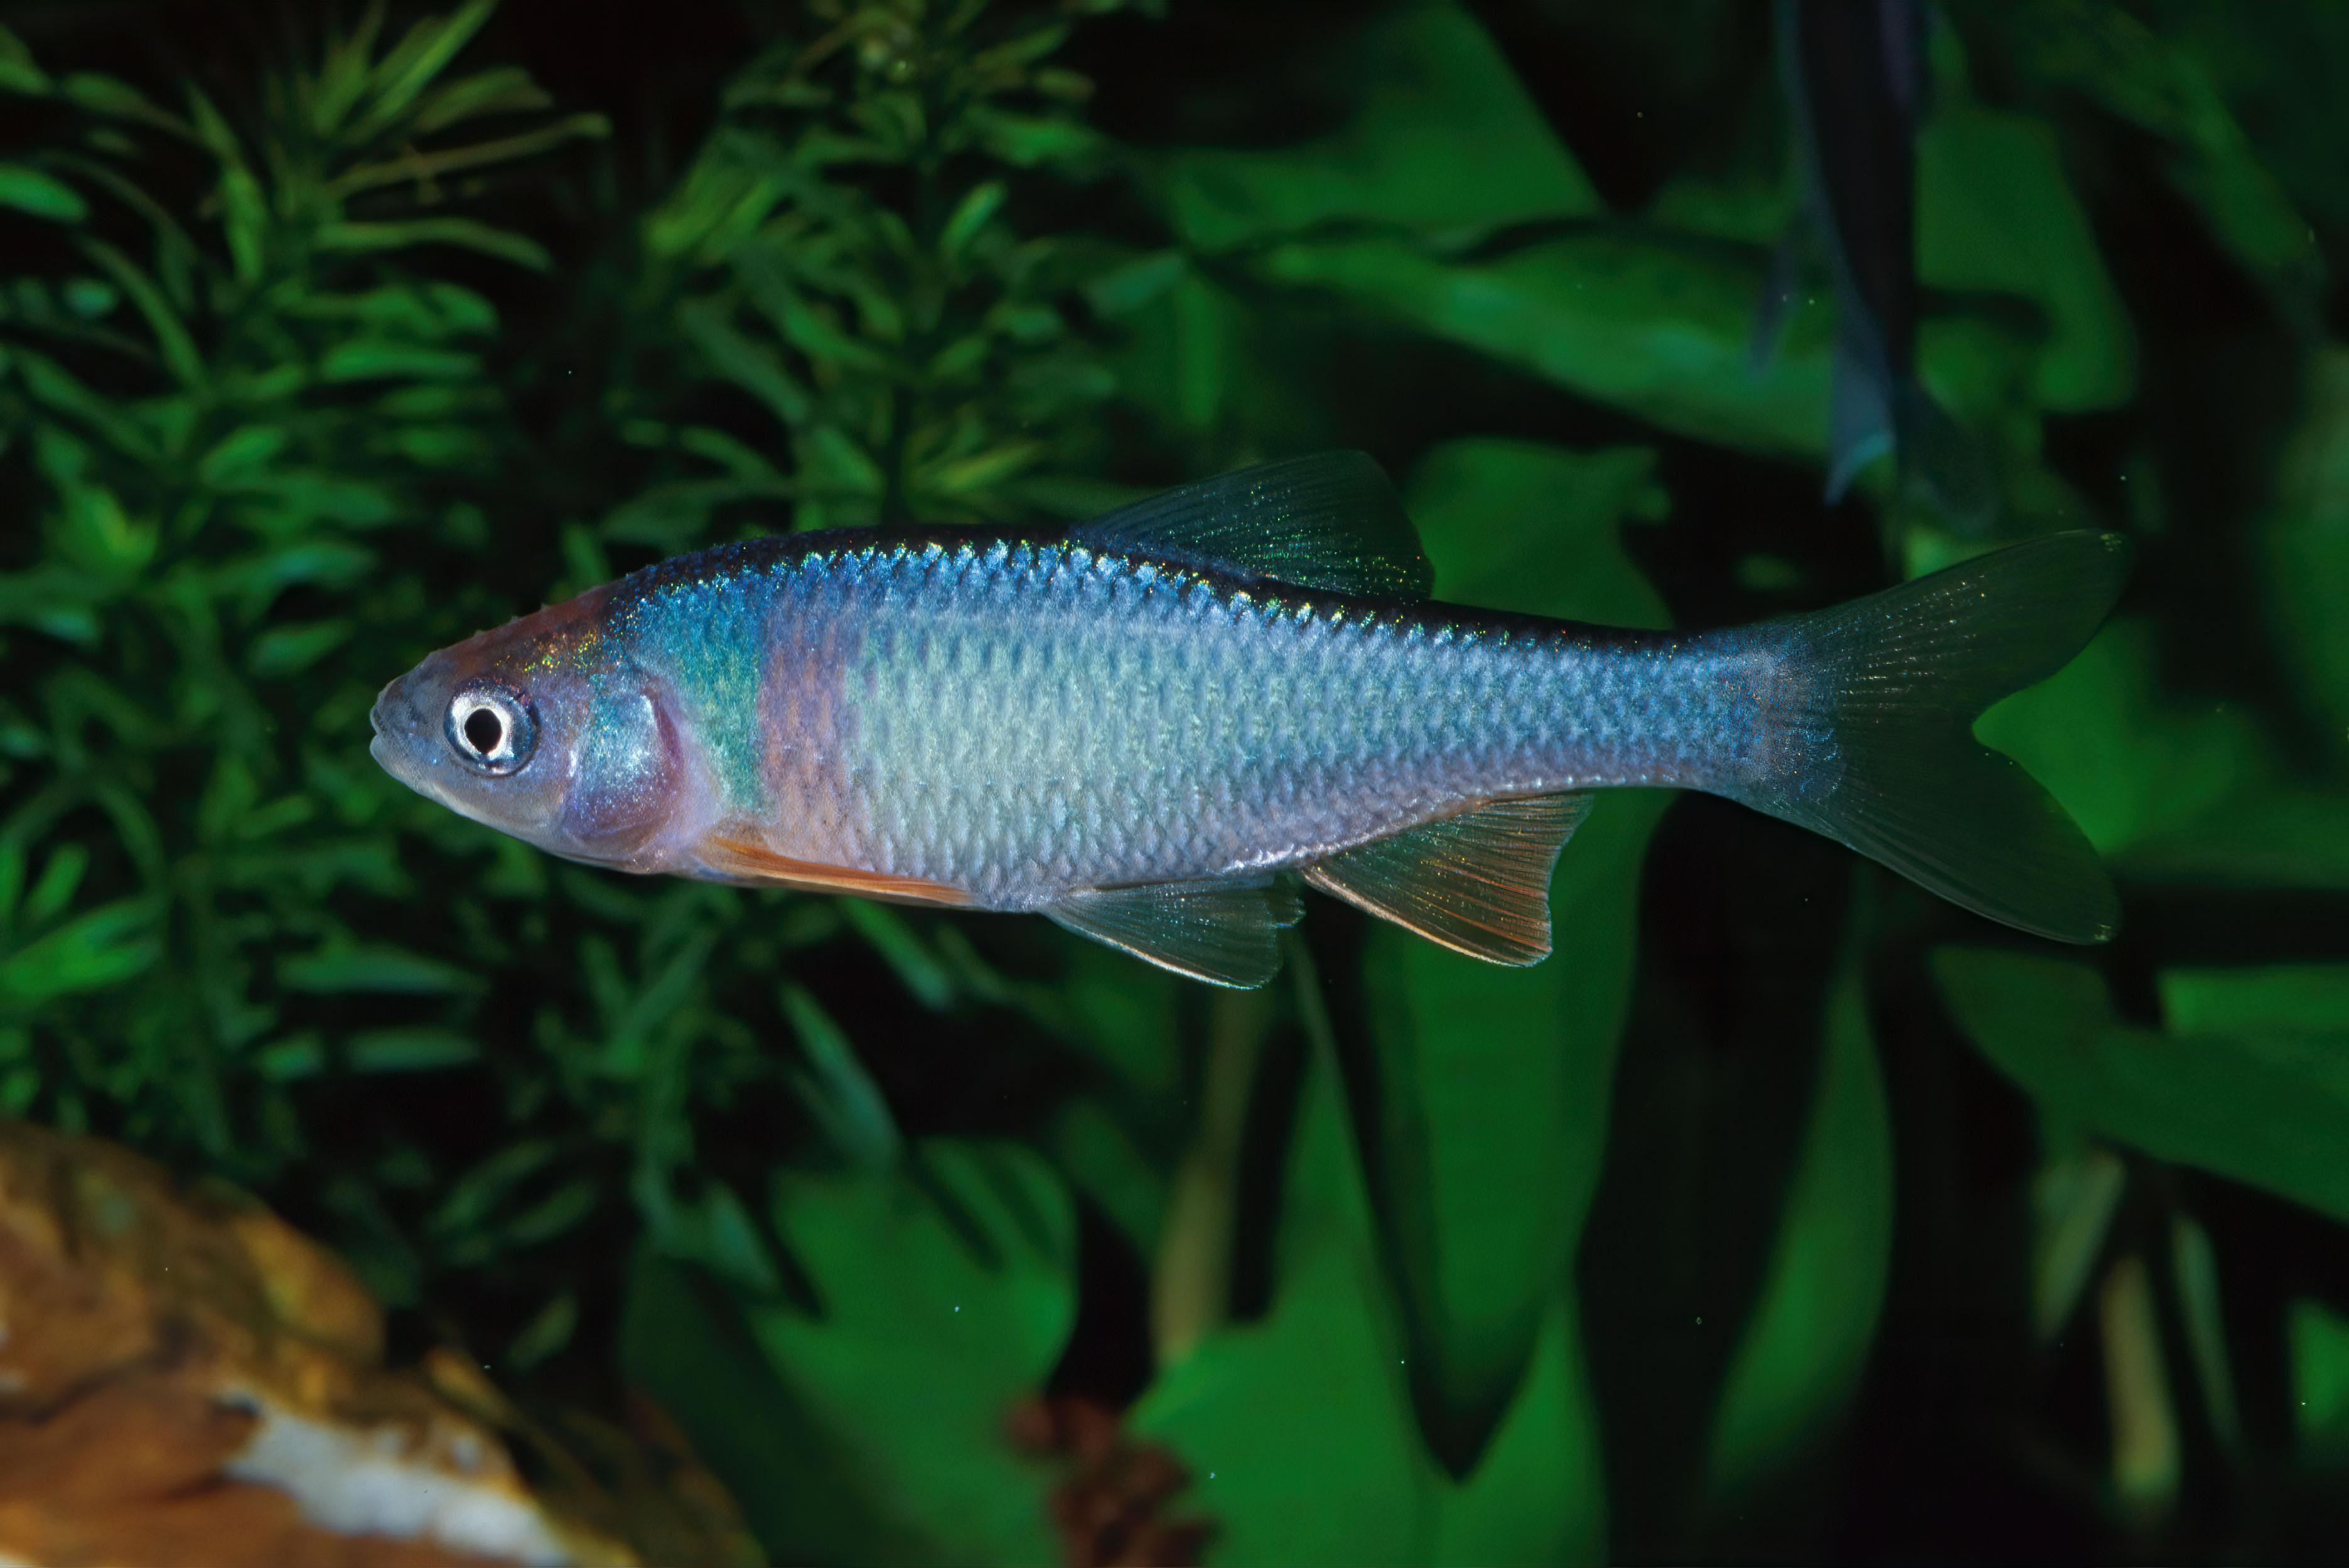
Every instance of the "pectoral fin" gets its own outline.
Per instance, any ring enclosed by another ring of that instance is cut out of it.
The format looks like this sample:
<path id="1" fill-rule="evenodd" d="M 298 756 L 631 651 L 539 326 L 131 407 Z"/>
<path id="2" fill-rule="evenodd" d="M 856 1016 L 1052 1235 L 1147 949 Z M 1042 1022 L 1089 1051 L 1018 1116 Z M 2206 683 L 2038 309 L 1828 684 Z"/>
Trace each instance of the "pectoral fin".
<path id="1" fill-rule="evenodd" d="M 1186 976 L 1235 988 L 1253 988 L 1266 984 L 1279 968 L 1278 932 L 1301 917 L 1301 905 L 1292 887 L 1278 884 L 1223 882 L 1195 882 L 1084 891 L 1044 911 L 1061 926 Z"/>
<path id="2" fill-rule="evenodd" d="M 1522 967 L 1540 962 L 1551 952 L 1548 887 L 1560 850 L 1588 812 L 1591 795 L 1578 793 L 1497 800 L 1332 856 L 1305 870 L 1309 883 L 1453 950 L 1498 965 Z"/>
<path id="3" fill-rule="evenodd" d="M 958 888 L 922 879 L 893 875 L 781 856 L 745 838 L 713 836 L 703 841 L 697 851 L 703 867 L 719 880 L 752 886 L 778 886 L 895 901 L 955 905 L 969 903 L 969 895 Z"/>

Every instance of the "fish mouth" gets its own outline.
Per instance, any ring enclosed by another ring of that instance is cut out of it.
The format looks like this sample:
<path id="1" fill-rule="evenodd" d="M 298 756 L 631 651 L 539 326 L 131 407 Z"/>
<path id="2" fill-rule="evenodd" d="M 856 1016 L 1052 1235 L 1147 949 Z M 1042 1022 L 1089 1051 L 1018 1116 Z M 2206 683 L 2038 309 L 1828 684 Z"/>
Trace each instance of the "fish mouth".
<path id="1" fill-rule="evenodd" d="M 373 734 L 368 747 L 370 757 L 394 777 L 409 782 L 413 769 L 405 766 L 401 741 L 412 741 L 421 731 L 421 718 L 412 701 L 400 689 L 401 683 L 396 680 L 384 687 L 370 709 L 369 721 Z"/>

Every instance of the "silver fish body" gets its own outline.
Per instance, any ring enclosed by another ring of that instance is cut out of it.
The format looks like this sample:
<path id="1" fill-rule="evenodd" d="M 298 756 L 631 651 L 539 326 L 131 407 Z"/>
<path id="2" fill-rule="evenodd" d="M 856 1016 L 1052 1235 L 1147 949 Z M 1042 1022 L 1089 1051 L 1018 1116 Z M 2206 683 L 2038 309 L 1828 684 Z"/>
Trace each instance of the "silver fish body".
<path id="1" fill-rule="evenodd" d="M 1040 910 L 1083 888 L 1200 880 L 1293 868 L 1494 799 L 1639 784 L 1718 789 L 1750 765 L 1780 673 L 1766 650 L 1742 634 L 1661 635 L 1268 586 L 1062 541 L 879 538 L 766 542 L 710 553 L 621 596 L 609 613 L 641 663 L 669 676 L 688 725 L 737 763 L 720 780 L 719 815 L 761 821 L 776 853 L 956 887 L 982 909 Z M 732 626 L 757 649 L 759 703 L 740 700 L 748 679 L 708 681 L 709 643 L 683 633 Z"/>
<path id="2" fill-rule="evenodd" d="M 1368 459 L 1338 453 L 1205 480 L 1052 537 L 845 533 L 759 541 L 678 558 L 436 654 L 386 689 L 375 710 L 375 756 L 420 792 L 557 853 L 616 869 L 836 891 L 988 910 L 1034 911 L 1178 971 L 1231 985 L 1261 984 L 1278 965 L 1277 931 L 1296 917 L 1292 876 L 1475 956 L 1522 965 L 1548 953 L 1547 877 L 1596 789 L 1638 785 L 1707 789 L 1835 837 L 1965 906 L 2048 936 L 2095 941 L 2111 931 L 2115 900 L 2092 851 L 2053 800 L 1968 732 L 1975 713 L 2064 664 L 2105 615 L 2126 574 L 2127 552 L 2112 535 L 2054 535 L 1820 613 L 1728 631 L 1656 634 L 1439 605 L 1401 504 Z"/>

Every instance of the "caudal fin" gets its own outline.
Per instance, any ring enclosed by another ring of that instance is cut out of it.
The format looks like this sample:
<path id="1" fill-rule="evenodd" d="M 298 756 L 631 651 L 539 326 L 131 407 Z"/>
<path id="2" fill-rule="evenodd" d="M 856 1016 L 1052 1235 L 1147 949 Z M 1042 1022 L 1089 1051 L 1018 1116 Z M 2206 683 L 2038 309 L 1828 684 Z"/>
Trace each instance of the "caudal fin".
<path id="1" fill-rule="evenodd" d="M 1971 724 L 1992 703 L 2062 668 L 2092 635 L 2116 602 L 2129 568 L 2130 546 L 2119 535 L 2082 531 L 2049 536 L 1993 552 L 1864 599 L 1757 629 L 1778 657 L 1776 720 L 1800 738 L 1800 746 L 1772 748 L 1778 758 L 1804 760 L 1729 791 L 1747 804 L 1841 841 L 1965 908 L 2039 935 L 2081 943 L 2107 940 L 2116 928 L 2117 898 L 2094 849 L 2062 808 L 2014 760 L 1975 741 Z"/>

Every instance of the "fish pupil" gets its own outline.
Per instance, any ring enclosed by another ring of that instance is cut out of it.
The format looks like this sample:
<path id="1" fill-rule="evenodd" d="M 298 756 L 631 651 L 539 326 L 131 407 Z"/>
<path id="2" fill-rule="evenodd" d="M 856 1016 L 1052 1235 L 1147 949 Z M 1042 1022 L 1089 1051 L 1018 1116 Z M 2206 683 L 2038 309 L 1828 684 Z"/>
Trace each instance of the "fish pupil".
<path id="1" fill-rule="evenodd" d="M 505 727 L 503 718 L 490 707 L 477 708 L 462 721 L 462 730 L 465 739 L 476 753 L 485 758 L 493 756 L 503 738 Z"/>

